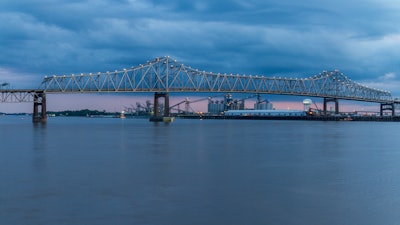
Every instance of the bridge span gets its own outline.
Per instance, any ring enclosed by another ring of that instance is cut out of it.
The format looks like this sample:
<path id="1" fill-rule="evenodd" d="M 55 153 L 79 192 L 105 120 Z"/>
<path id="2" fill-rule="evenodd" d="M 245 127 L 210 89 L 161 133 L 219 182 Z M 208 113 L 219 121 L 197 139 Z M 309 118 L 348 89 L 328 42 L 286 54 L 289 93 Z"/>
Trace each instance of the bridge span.
<path id="1" fill-rule="evenodd" d="M 31 89 L 0 89 L 0 103 L 14 103 L 29 102 L 33 102 L 33 122 L 44 122 L 47 120 L 46 109 L 46 96 L 43 90 Z"/>
<path id="2" fill-rule="evenodd" d="M 380 103 L 381 116 L 384 110 L 390 110 L 394 116 L 395 110 L 395 105 L 400 104 L 400 101 L 394 100 L 389 91 L 368 87 L 353 81 L 337 70 L 331 71 L 325 71 L 307 78 L 267 77 L 260 75 L 247 75 L 213 73 L 195 69 L 180 63 L 170 57 L 164 56 L 130 68 L 111 72 L 98 73 L 46 76 L 37 90 L 0 90 L 3 96 L 0 102 L 5 102 L 29 99 L 34 102 L 34 113 L 42 106 L 42 114 L 45 114 L 46 104 L 46 94 L 57 93 L 84 93 L 125 92 L 143 92 L 154 93 L 154 100 L 156 104 L 159 98 L 164 98 L 166 109 L 163 115 L 168 117 L 169 93 L 197 92 L 208 93 L 246 93 L 269 94 L 319 97 L 324 99 L 324 113 L 328 102 L 335 102 L 335 112 L 339 114 L 339 106 L 338 99 Z M 19 95 L 28 95 L 29 98 L 9 97 Z M 42 119 L 34 117 L 34 122 Z M 157 117 L 158 110 L 154 111 Z M 45 121 L 45 117 L 41 120 Z"/>

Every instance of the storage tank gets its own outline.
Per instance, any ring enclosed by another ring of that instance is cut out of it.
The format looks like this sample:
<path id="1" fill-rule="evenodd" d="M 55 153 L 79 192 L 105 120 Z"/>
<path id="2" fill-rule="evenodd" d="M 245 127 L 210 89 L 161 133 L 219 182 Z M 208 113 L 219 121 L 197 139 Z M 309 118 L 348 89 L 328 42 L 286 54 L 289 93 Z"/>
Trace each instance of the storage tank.
<path id="1" fill-rule="evenodd" d="M 306 112 L 310 110 L 310 107 L 312 103 L 312 100 L 310 99 L 304 99 L 303 102 L 304 107 L 304 111 L 306 111 Z"/>

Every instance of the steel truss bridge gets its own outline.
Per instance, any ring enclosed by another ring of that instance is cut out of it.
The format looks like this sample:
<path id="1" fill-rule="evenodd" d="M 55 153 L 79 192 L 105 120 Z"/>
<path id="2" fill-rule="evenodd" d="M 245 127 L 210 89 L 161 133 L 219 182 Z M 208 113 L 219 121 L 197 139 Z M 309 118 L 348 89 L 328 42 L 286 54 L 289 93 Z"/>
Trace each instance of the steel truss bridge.
<path id="1" fill-rule="evenodd" d="M 39 95 L 37 90 L 31 89 L 32 90 L 22 89 L 21 90 L 15 89 L 0 89 L 0 102 L 9 103 L 13 103 L 30 102 L 34 102 L 35 98 Z"/>
<path id="2" fill-rule="evenodd" d="M 45 122 L 47 118 L 46 113 L 46 96 L 43 90 L 25 89 L 0 89 L 0 103 L 14 103 L 33 102 L 34 106 L 33 107 L 33 122 Z M 41 111 L 39 114 L 39 109 L 41 109 Z"/>
<path id="3" fill-rule="evenodd" d="M 393 99 L 390 92 L 369 87 L 353 81 L 337 70 L 333 71 L 326 71 L 307 78 L 290 78 L 280 77 L 250 76 L 235 74 L 224 74 L 201 71 L 182 64 L 167 56 L 148 61 L 148 62 L 128 69 L 118 70 L 112 72 L 98 73 L 46 76 L 36 91 L 12 90 L 0 90 L 2 94 L 0 101 L 5 102 L 32 100 L 36 104 L 34 108 L 40 106 L 45 107 L 45 93 L 82 93 L 121 92 L 144 92 L 155 93 L 154 98 L 156 104 L 159 98 L 164 98 L 166 109 L 163 115 L 168 115 L 169 101 L 168 94 L 173 92 L 234 93 L 249 93 L 306 96 L 324 98 L 324 112 L 328 102 L 335 102 L 335 111 L 339 114 L 338 99 L 381 103 L 381 115 L 384 110 L 391 110 L 394 116 L 395 105 L 400 103 Z"/>

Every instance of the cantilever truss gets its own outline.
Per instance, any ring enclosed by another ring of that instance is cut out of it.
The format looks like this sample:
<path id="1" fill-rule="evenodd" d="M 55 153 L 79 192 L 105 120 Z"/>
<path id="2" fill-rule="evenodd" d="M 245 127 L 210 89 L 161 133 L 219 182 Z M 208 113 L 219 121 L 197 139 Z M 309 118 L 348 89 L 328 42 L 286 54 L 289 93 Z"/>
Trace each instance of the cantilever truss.
<path id="1" fill-rule="evenodd" d="M 338 71 L 324 72 L 309 78 L 290 78 L 255 76 L 250 76 L 227 74 L 217 74 L 193 69 L 177 62 L 169 57 L 162 57 L 138 66 L 118 71 L 94 74 L 85 74 L 64 76 L 53 76 L 44 78 L 39 89 L 48 92 L 201 92 L 246 93 L 258 93 L 321 97 L 384 103 L 389 102 L 393 102 L 390 92 L 367 87 L 352 81 L 347 77 Z"/>
<path id="2" fill-rule="evenodd" d="M 0 102 L 5 103 L 12 103 L 29 102 L 33 102 L 35 101 L 38 95 L 38 92 L 34 90 L 18 90 L 11 89 L 7 90 L 0 90 Z"/>

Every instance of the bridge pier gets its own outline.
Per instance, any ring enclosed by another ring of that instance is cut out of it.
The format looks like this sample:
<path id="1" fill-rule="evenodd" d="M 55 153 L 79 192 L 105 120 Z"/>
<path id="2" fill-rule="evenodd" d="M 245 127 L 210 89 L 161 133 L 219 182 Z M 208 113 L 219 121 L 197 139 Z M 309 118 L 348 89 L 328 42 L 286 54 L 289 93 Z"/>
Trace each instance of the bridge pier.
<path id="1" fill-rule="evenodd" d="M 335 104 L 335 114 L 339 114 L 339 102 L 337 98 L 326 98 L 325 96 L 323 106 L 323 111 L 324 115 L 327 115 L 327 103 L 330 102 L 334 102 Z"/>
<path id="2" fill-rule="evenodd" d="M 44 92 L 42 91 L 37 91 L 34 93 L 34 97 L 33 112 L 32 121 L 35 123 L 41 122 L 42 123 L 47 122 L 46 105 L 46 96 Z M 39 111 L 39 107 L 40 109 L 40 114 Z"/>
<path id="3" fill-rule="evenodd" d="M 381 103 L 380 106 L 380 116 L 383 116 L 383 112 L 386 111 L 391 111 L 391 116 L 395 116 L 395 108 L 394 103 Z"/>
<path id="4" fill-rule="evenodd" d="M 160 121 L 164 121 L 164 118 L 168 118 L 170 116 L 169 97 L 169 93 L 165 92 L 158 92 L 154 93 L 154 104 L 153 115 L 150 119 L 150 121 L 154 121 L 155 122 Z M 164 98 L 164 111 L 162 115 L 160 114 L 159 109 L 159 98 Z"/>

